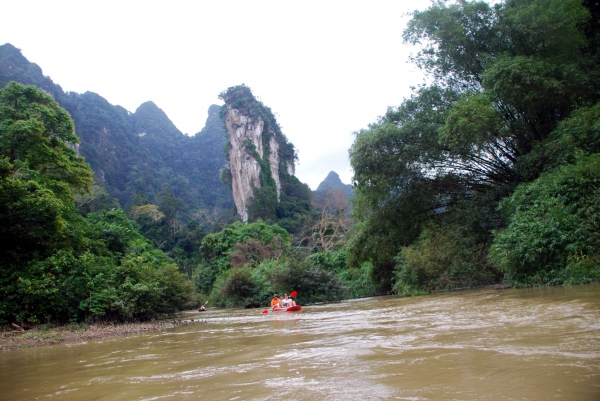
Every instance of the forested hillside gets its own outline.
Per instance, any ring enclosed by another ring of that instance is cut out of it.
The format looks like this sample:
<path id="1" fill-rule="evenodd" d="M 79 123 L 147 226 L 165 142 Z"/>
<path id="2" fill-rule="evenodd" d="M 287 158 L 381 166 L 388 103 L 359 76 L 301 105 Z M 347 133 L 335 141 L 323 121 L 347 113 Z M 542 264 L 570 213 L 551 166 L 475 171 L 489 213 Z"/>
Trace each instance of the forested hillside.
<path id="1" fill-rule="evenodd" d="M 159 193 L 167 186 L 176 198 L 180 198 L 188 212 L 212 210 L 216 207 L 220 209 L 229 209 L 233 207 L 230 189 L 220 181 L 220 171 L 227 163 L 223 149 L 226 143 L 226 136 L 219 118 L 218 105 L 209 108 L 205 127 L 194 136 L 186 136 L 177 129 L 162 110 L 152 102 L 143 103 L 133 114 L 119 106 L 112 105 L 99 95 L 91 92 L 82 93 L 65 92 L 48 77 L 44 76 L 40 68 L 23 57 L 20 50 L 9 44 L 0 46 L 0 88 L 13 81 L 36 86 L 53 96 L 56 101 L 69 112 L 75 123 L 76 134 L 81 141 L 78 150 L 92 168 L 96 183 L 104 187 L 110 195 L 118 199 L 122 207 L 130 206 L 136 194 L 143 193 L 153 202 L 157 201 Z"/>
<path id="2" fill-rule="evenodd" d="M 427 11 L 415 12 L 404 33 L 405 42 L 422 46 L 412 60 L 428 74 L 430 83 L 415 88 L 412 96 L 393 108 L 367 129 L 358 132 L 349 156 L 354 170 L 356 235 L 350 240 L 351 263 L 372 262 L 379 287 L 407 294 L 480 285 L 502 281 L 512 285 L 536 285 L 596 281 L 600 278 L 599 193 L 600 173 L 598 160 L 600 149 L 600 40 L 598 2 L 575 0 L 510 0 L 492 3 L 462 0 L 454 2 L 435 2 Z"/>
<path id="3" fill-rule="evenodd" d="M 76 194 L 88 191 L 93 182 L 91 169 L 72 147 L 80 142 L 74 132 L 74 124 L 68 113 L 51 97 L 35 87 L 12 82 L 0 90 L 0 240 L 3 244 L 0 250 L 0 323 L 16 322 L 71 322 L 101 319 L 120 320 L 151 317 L 158 313 L 171 313 L 190 305 L 193 297 L 192 285 L 168 256 L 153 247 L 118 207 L 87 213 L 85 219 L 75 205 Z"/>
<path id="4" fill-rule="evenodd" d="M 0 322 L 52 322 L 104 319 L 116 320 L 148 318 L 162 312 L 170 313 L 195 304 L 191 276 L 200 259 L 199 244 L 208 230 L 217 230 L 233 220 L 231 191 L 220 179 L 220 170 L 227 164 L 224 153 L 225 137 L 217 106 L 211 106 L 205 128 L 193 137 L 184 136 L 153 102 L 145 102 L 133 113 L 109 103 L 98 94 L 65 92 L 42 73 L 38 66 L 27 61 L 18 49 L 8 44 L 0 46 L 0 88 L 3 100 L 0 121 L 0 155 L 4 164 L 0 188 L 0 207 L 1 235 L 6 246 L 2 255 L 0 283 L 4 296 L 0 306 Z M 23 87 L 13 81 L 35 85 L 51 96 L 47 96 L 33 87 Z M 52 127 L 50 120 L 54 114 L 60 116 L 60 124 Z"/>

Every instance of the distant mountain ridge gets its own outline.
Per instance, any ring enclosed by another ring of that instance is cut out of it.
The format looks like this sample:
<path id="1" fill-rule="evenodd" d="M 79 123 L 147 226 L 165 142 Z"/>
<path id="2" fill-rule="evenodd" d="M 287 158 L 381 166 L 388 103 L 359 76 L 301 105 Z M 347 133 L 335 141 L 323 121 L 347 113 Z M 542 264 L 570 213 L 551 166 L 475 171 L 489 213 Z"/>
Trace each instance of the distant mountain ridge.
<path id="1" fill-rule="evenodd" d="M 348 184 L 343 184 L 338 174 L 334 171 L 330 171 L 326 178 L 322 181 L 314 192 L 323 192 L 329 189 L 338 188 L 342 190 L 348 197 L 353 197 L 353 189 L 352 185 Z"/>
<path id="2" fill-rule="evenodd" d="M 180 132 L 161 109 L 151 101 L 141 104 L 133 114 L 120 106 L 113 105 L 101 96 L 92 92 L 79 93 L 65 92 L 48 77 L 44 76 L 40 67 L 30 62 L 22 55 L 20 50 L 10 44 L 0 45 L 0 88 L 13 81 L 36 86 L 53 96 L 60 105 L 68 111 L 75 122 L 75 131 L 81 142 L 78 150 L 94 170 L 95 180 L 103 185 L 113 197 L 117 198 L 123 207 L 130 204 L 138 192 L 143 192 L 153 201 L 161 191 L 168 190 L 183 201 L 188 210 L 217 207 L 222 208 L 234 207 L 230 187 L 221 183 L 220 172 L 228 164 L 223 150 L 227 140 L 219 114 L 219 106 L 214 105 L 209 108 L 205 127 L 194 136 L 187 136 Z"/>

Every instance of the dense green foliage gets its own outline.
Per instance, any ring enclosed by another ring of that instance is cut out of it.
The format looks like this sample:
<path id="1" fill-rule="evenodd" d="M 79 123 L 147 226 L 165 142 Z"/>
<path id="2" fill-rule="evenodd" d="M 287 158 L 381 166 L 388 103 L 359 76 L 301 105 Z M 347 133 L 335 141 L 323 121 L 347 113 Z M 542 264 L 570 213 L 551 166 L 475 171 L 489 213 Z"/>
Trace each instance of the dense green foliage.
<path id="1" fill-rule="evenodd" d="M 184 212 L 184 206 L 182 201 L 174 196 L 168 186 L 164 186 L 162 191 L 158 195 L 157 204 L 153 204 L 145 194 L 140 193 L 133 200 L 132 207 L 128 209 L 129 217 L 135 221 L 140 232 L 151 241 L 154 247 L 165 252 L 177 263 L 181 272 L 186 274 L 190 280 L 194 270 L 200 261 L 200 244 L 206 233 L 205 227 L 211 226 L 213 230 L 230 221 L 218 216 L 205 215 L 197 213 L 190 215 Z M 192 218 L 186 223 L 181 219 Z"/>
<path id="2" fill-rule="evenodd" d="M 220 181 L 219 172 L 227 163 L 222 150 L 227 139 L 219 117 L 219 106 L 209 107 L 206 124 L 202 131 L 192 137 L 182 134 L 153 102 L 143 103 L 133 114 L 120 107 L 111 105 L 99 95 L 89 92 L 82 94 L 70 92 L 66 93 L 48 77 L 44 77 L 40 68 L 23 57 L 20 51 L 9 44 L 0 46 L 0 88 L 12 80 L 35 85 L 52 95 L 59 104 L 66 109 L 75 122 L 76 140 L 69 140 L 92 167 L 95 181 L 90 193 L 77 193 L 76 205 L 84 216 L 91 212 L 124 207 L 129 218 L 135 220 L 141 233 L 152 241 L 155 247 L 167 253 L 190 278 L 200 260 L 199 245 L 206 232 L 218 230 L 233 221 L 231 189 Z M 21 147 L 31 152 L 30 144 L 20 143 Z M 152 207 L 164 216 L 156 218 L 157 214 L 150 213 Z"/>
<path id="3" fill-rule="evenodd" d="M 186 306 L 192 298 L 192 287 L 179 272 L 177 266 L 162 252 L 154 249 L 119 209 L 104 212 L 102 205 L 115 206 L 105 194 L 101 202 L 86 201 L 85 194 L 78 197 L 83 205 L 89 205 L 87 219 L 81 216 L 75 206 L 75 193 L 88 190 L 92 182 L 92 171 L 73 148 L 79 141 L 73 132 L 73 121 L 54 99 L 33 86 L 25 86 L 12 82 L 0 91 L 0 239 L 3 245 L 0 249 L 0 322 L 78 321 L 84 319 L 119 319 L 146 318 L 158 313 L 171 313 Z"/>
<path id="4" fill-rule="evenodd" d="M 265 145 L 274 134 L 279 145 L 281 194 L 278 203 L 267 157 L 261 159 L 261 188 L 255 191 L 255 201 L 251 211 L 254 220 L 261 219 L 279 226 L 264 224 L 226 226 L 236 218 L 230 213 L 223 213 L 232 205 L 229 187 L 219 182 L 219 173 L 226 161 L 222 152 L 225 136 L 216 106 L 211 106 L 205 129 L 192 138 L 181 134 L 162 111 L 151 102 L 144 103 L 133 114 L 93 93 L 66 93 L 41 72 L 39 67 L 27 61 L 16 48 L 7 44 L 0 47 L 0 87 L 12 80 L 38 85 L 67 110 L 75 122 L 76 137 L 73 133 L 73 122 L 62 107 L 56 116 L 66 128 L 50 147 L 44 141 L 13 141 L 12 154 L 27 153 L 17 159 L 5 160 L 2 187 L 4 238 L 17 273 L 7 269 L 4 283 L 12 288 L 9 302 L 3 304 L 2 319 L 31 321 L 106 318 L 110 319 L 139 318 L 162 312 L 172 312 L 190 300 L 190 287 L 177 271 L 193 279 L 198 291 L 213 295 L 215 305 L 256 306 L 266 303 L 274 291 L 285 292 L 287 285 L 301 285 L 304 295 L 303 302 L 314 302 L 324 298 L 317 288 L 337 288 L 331 300 L 347 296 L 347 287 L 329 271 L 307 260 L 308 254 L 295 252 L 288 233 L 301 232 L 308 216 L 313 216 L 310 189 L 287 171 L 286 164 L 296 162 L 295 148 L 285 138 L 271 110 L 255 99 L 247 87 L 231 88 L 227 97 L 245 112 L 265 122 Z M 50 181 L 34 170 L 50 169 L 39 162 L 48 151 L 53 151 L 56 164 L 70 162 L 67 176 L 55 168 L 51 174 L 63 174 Z M 4 147 L 11 148 L 11 135 L 2 136 Z M 94 169 L 94 183 L 91 172 L 78 153 L 84 156 Z M 69 160 L 57 160 L 55 145 Z M 292 274 L 297 264 L 305 274 Z M 14 286 L 14 278 L 28 287 Z M 215 236 L 221 238 L 216 252 Z M 29 131 L 37 129 L 32 119 Z M 365 275 L 353 274 L 352 281 Z M 49 300 L 42 308 L 43 296 Z M 314 280 L 313 290 L 306 285 Z M 127 217 L 119 209 L 124 205 Z"/>
<path id="5" fill-rule="evenodd" d="M 250 240 L 253 251 L 247 249 L 241 253 L 244 259 L 249 258 L 249 253 L 255 254 L 254 258 L 259 262 L 265 259 L 276 258 L 281 254 L 290 241 L 287 231 L 276 225 L 268 225 L 261 221 L 254 223 L 245 224 L 238 222 L 231 224 L 219 232 L 207 235 L 203 240 L 201 246 L 202 264 L 198 273 L 197 281 L 199 290 L 203 293 L 209 294 L 213 290 L 213 286 L 217 278 L 230 270 L 236 248 L 242 245 L 247 246 Z M 241 267 L 251 262 L 243 260 L 236 266 Z"/>
<path id="6" fill-rule="evenodd" d="M 590 156 L 582 157 L 576 164 L 563 166 L 553 171 L 544 174 L 538 179 L 530 183 L 520 185 L 512 196 L 501 201 L 501 211 L 507 215 L 508 225 L 506 229 L 498 232 L 492 248 L 493 260 L 507 276 L 507 280 L 520 284 L 534 284 L 600 281 L 600 187 L 600 154 L 596 153 Z"/>
<path id="7" fill-rule="evenodd" d="M 348 289 L 343 284 L 341 279 L 332 272 L 314 265 L 309 258 L 288 258 L 279 267 L 271 272 L 270 281 L 273 287 L 284 289 L 292 288 L 300 294 L 299 299 L 305 302 L 333 302 L 345 298 Z M 291 290 L 283 290 L 288 293 Z"/>
<path id="8" fill-rule="evenodd" d="M 274 292 L 289 293 L 294 290 L 299 291 L 297 301 L 303 304 L 327 301 L 336 301 L 353 296 L 372 296 L 374 289 L 369 286 L 368 277 L 359 269 L 348 269 L 345 261 L 346 257 L 345 249 L 310 255 L 304 249 L 291 246 L 291 239 L 286 230 L 276 225 L 268 225 L 260 221 L 253 223 L 244 224 L 237 222 L 216 233 L 207 235 L 202 242 L 202 265 L 195 280 L 201 292 L 209 294 L 214 304 L 226 306 L 249 307 L 267 306 Z"/>
<path id="9" fill-rule="evenodd" d="M 0 97 L 0 128 L 1 132 L 0 143 L 2 154 L 13 167 L 12 176 L 32 176 L 50 188 L 63 200 L 71 200 L 71 192 L 88 188 L 91 183 L 91 172 L 88 167 L 71 146 L 76 145 L 79 141 L 73 132 L 73 122 L 65 110 L 59 107 L 53 99 L 33 86 L 25 87 L 12 82 L 2 91 Z"/>
<path id="10" fill-rule="evenodd" d="M 350 153 L 356 193 L 354 215 L 357 221 L 357 234 L 351 239 L 349 260 L 354 266 L 369 261 L 373 266 L 372 275 L 381 288 L 407 294 L 485 284 L 502 279 L 517 284 L 539 284 L 586 281 L 595 278 L 593 243 L 582 241 L 578 235 L 592 235 L 593 227 L 575 227 L 585 214 L 565 220 L 564 213 L 582 213 L 559 205 L 556 201 L 570 184 L 551 186 L 550 182 L 570 174 L 571 179 L 588 182 L 583 169 L 559 166 L 578 162 L 580 153 L 592 154 L 600 151 L 597 146 L 597 106 L 600 90 L 597 3 L 574 0 L 509 0 L 492 5 L 479 1 L 459 0 L 451 3 L 435 2 L 427 11 L 415 12 L 404 34 L 405 42 L 422 45 L 422 50 L 412 58 L 431 77 L 431 85 L 415 88 L 413 95 L 365 130 L 358 132 Z M 574 191 L 570 203 L 589 209 L 598 199 L 596 192 Z M 581 271 L 573 267 L 579 259 L 587 261 Z M 523 199 L 523 192 L 536 193 L 528 200 Z"/>
<path id="11" fill-rule="evenodd" d="M 353 192 L 331 174 L 315 195 L 287 170 L 298 158 L 270 110 L 243 84 L 220 93 L 224 107 L 211 106 L 205 129 L 193 137 L 184 136 L 155 104 L 147 101 L 133 114 L 93 93 L 65 93 L 10 45 L 0 46 L 0 157 L 0 237 L 5 245 L 0 254 L 0 322 L 146 318 L 192 305 L 193 289 L 214 305 L 234 307 L 265 307 L 274 292 L 298 291 L 298 303 L 326 302 L 392 292 L 406 295 L 492 284 L 535 285 L 590 282 L 600 280 L 599 202 L 600 160 L 600 7 L 597 2 L 574 0 L 512 0 L 493 2 L 459 0 L 434 2 L 428 10 L 415 12 L 404 33 L 405 42 L 422 46 L 412 60 L 429 75 L 429 84 L 414 88 L 412 95 L 357 135 L 349 154 L 355 174 Z M 255 187 L 248 225 L 233 221 L 230 187 L 231 173 L 225 168 L 228 148 L 221 120 L 230 108 L 264 124 L 262 158 L 250 143 L 246 150 L 260 163 L 260 187 Z M 282 189 L 279 201 L 269 161 L 271 138 L 276 138 L 280 160 L 279 177 Z M 11 80 L 35 84 L 51 95 L 17 84 Z M 352 222 L 347 199 L 353 195 Z M 93 172 L 78 154 L 85 156 Z"/>
<path id="12" fill-rule="evenodd" d="M 75 144 L 79 141 L 73 133 L 73 123 L 66 112 L 58 106 L 52 98 L 33 86 L 23 86 L 13 82 L 0 91 L 0 169 L 2 184 L 1 206 L 3 250 L 2 262 L 16 267 L 34 260 L 38 254 L 48 256 L 61 241 L 60 234 L 71 219 L 70 213 L 73 191 L 85 190 L 91 183 L 91 170 L 67 143 Z"/>

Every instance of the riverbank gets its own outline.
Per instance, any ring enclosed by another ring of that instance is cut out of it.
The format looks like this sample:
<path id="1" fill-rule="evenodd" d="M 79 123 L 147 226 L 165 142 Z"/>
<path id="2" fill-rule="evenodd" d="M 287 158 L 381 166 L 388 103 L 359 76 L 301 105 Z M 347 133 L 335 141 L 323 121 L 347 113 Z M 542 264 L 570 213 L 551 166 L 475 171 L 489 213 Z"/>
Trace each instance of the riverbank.
<path id="1" fill-rule="evenodd" d="M 25 330 L 19 330 L 20 327 L 6 326 L 0 328 L 0 351 L 4 351 L 61 344 L 77 343 L 152 331 L 159 331 L 181 326 L 207 322 L 202 319 L 172 319 L 146 322 L 130 323 L 115 323 L 73 324 L 51 327 L 47 325 L 42 325 Z"/>

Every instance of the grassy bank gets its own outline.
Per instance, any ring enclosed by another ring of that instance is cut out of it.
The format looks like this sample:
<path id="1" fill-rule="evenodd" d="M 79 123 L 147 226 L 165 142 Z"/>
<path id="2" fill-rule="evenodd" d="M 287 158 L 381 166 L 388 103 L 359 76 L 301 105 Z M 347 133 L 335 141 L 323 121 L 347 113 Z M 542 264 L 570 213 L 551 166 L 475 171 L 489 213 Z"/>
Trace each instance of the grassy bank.
<path id="1" fill-rule="evenodd" d="M 78 343 L 131 334 L 153 331 L 159 331 L 181 326 L 206 322 L 201 319 L 173 319 L 147 322 L 127 323 L 117 323 L 73 324 L 58 326 L 43 325 L 21 330 L 11 326 L 0 327 L 0 350 L 4 351 L 61 344 Z"/>

